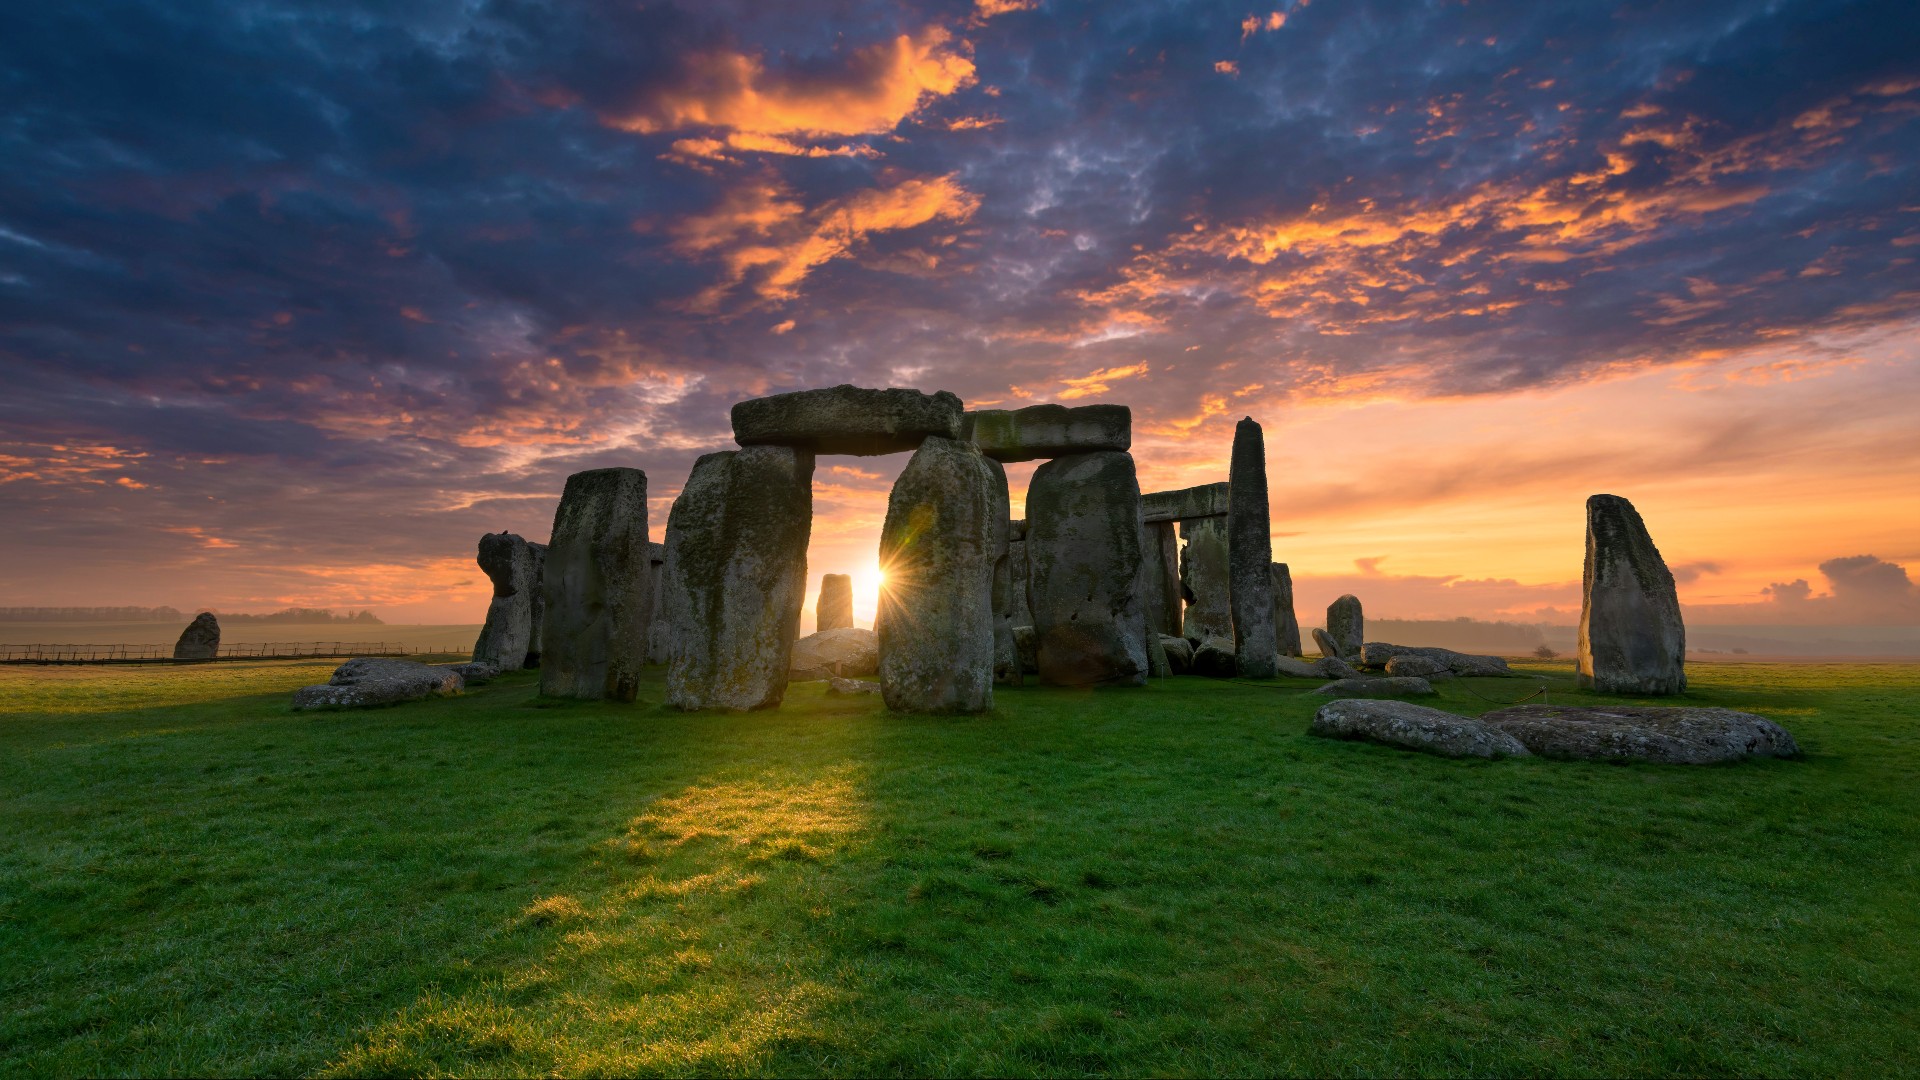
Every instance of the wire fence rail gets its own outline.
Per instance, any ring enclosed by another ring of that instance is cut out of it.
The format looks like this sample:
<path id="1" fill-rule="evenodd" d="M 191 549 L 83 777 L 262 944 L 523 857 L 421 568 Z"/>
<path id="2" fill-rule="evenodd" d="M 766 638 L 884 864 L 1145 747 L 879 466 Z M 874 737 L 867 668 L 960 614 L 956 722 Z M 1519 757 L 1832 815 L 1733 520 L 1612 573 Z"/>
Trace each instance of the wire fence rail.
<path id="1" fill-rule="evenodd" d="M 189 664 L 225 661 L 406 656 L 428 654 L 462 654 L 470 650 L 464 646 L 427 646 L 385 642 L 333 642 L 265 643 L 237 643 L 221 646 L 215 657 L 194 659 L 174 658 L 172 644 L 52 644 L 0 645 L 0 664 Z"/>

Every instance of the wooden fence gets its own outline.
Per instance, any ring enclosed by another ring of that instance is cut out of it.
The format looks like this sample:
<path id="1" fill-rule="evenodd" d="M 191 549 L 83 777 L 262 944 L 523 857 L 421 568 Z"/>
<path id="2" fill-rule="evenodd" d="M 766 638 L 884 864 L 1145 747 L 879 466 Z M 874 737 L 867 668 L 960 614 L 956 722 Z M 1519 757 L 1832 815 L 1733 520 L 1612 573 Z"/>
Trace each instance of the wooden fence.
<path id="1" fill-rule="evenodd" d="M 304 643 L 238 643 L 221 646 L 216 657 L 202 660 L 174 659 L 172 645 L 146 644 L 79 645 L 73 644 L 0 645 L 0 664 L 188 664 L 220 661 L 409 656 L 425 654 L 466 654 L 471 646 L 414 646 L 383 642 L 308 642 Z"/>

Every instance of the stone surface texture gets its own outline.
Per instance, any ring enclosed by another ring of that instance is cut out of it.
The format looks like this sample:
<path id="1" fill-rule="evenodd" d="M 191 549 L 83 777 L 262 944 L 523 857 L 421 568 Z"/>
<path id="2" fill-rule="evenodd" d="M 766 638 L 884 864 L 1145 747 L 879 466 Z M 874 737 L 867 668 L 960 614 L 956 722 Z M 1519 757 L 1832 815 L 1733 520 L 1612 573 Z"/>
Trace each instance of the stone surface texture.
<path id="1" fill-rule="evenodd" d="M 524 667 L 538 668 L 544 648 L 545 618 L 545 588 L 544 583 L 545 565 L 548 548 L 547 544 L 528 542 L 527 547 L 533 564 L 532 585 L 530 592 L 530 626 L 529 641 Z M 650 578 L 649 596 L 656 597 L 660 594 Z"/>
<path id="2" fill-rule="evenodd" d="M 216 616 L 210 612 L 201 612 L 191 621 L 178 638 L 172 654 L 175 659 L 201 660 L 217 658 L 221 637 L 221 632 Z"/>
<path id="3" fill-rule="evenodd" d="M 1232 640 L 1233 633 L 1230 597 L 1228 532 L 1226 516 L 1183 520 L 1178 528 L 1184 541 L 1180 556 L 1180 580 L 1184 609 L 1182 635 L 1191 639 L 1222 637 Z"/>
<path id="4" fill-rule="evenodd" d="M 1336 649 L 1335 655 L 1350 662 L 1357 662 L 1362 658 L 1364 643 L 1364 618 L 1361 603 L 1358 598 L 1349 593 L 1337 598 L 1327 609 L 1326 630 Z"/>
<path id="5" fill-rule="evenodd" d="M 874 631 L 855 627 L 842 627 L 818 632 L 796 640 L 790 652 L 789 681 L 806 681 L 826 679 L 833 676 L 857 677 L 877 675 L 879 667 L 877 635 Z"/>
<path id="6" fill-rule="evenodd" d="M 653 665 L 666 665 L 670 660 L 672 638 L 670 625 L 665 616 L 666 595 L 664 575 L 665 542 L 649 543 L 650 577 L 653 600 L 648 636 L 646 663 Z"/>
<path id="7" fill-rule="evenodd" d="M 1436 661 L 1454 675 L 1478 677 L 1511 677 L 1515 674 L 1503 657 L 1462 653 L 1438 647 L 1409 647 L 1380 642 L 1368 642 L 1363 647 L 1360 665 L 1370 669 L 1381 670 L 1388 668 L 1394 660 L 1403 657 L 1418 657 Z"/>
<path id="8" fill-rule="evenodd" d="M 1271 530 L 1263 430 L 1250 416 L 1237 423 L 1231 452 L 1229 476 L 1229 597 L 1239 676 L 1250 678 L 1270 678 L 1277 673 L 1278 650 L 1274 617 Z"/>
<path id="9" fill-rule="evenodd" d="M 1143 685 L 1150 669 L 1145 615 L 1140 606 L 1138 580 L 1142 563 L 1139 490 L 1132 457 L 1123 452 L 1100 452 L 1059 457 L 1040 466 L 1031 479 L 1026 506 L 1029 596 L 1038 642 L 1039 678 L 1056 685 Z"/>
<path id="10" fill-rule="evenodd" d="M 1588 499 L 1582 612 L 1578 632 L 1576 679 L 1578 687 L 1608 693 L 1641 696 L 1669 695 L 1685 692 L 1685 634 L 1673 578 L 1635 508 L 1625 498 L 1601 493 Z"/>
<path id="11" fill-rule="evenodd" d="M 1233 641 L 1225 636 L 1214 636 L 1202 640 L 1194 650 L 1191 666 L 1192 674 L 1213 678 L 1233 678 L 1237 673 L 1237 661 Z"/>
<path id="12" fill-rule="evenodd" d="M 301 688 L 295 693 L 293 705 L 295 709 L 312 709 L 385 705 L 437 696 L 452 696 L 462 692 L 465 684 L 462 675 L 448 668 L 393 658 L 354 658 L 339 666 L 326 684 Z"/>
<path id="13" fill-rule="evenodd" d="M 1194 648 L 1193 644 L 1183 637 L 1161 634 L 1159 640 L 1163 652 L 1167 657 L 1171 674 L 1182 675 L 1191 673 L 1193 664 Z"/>
<path id="14" fill-rule="evenodd" d="M 1316 626 L 1311 630 L 1311 635 L 1322 657 L 1339 658 L 1339 647 L 1327 631 Z"/>
<path id="15" fill-rule="evenodd" d="M 909 713 L 960 714 L 984 712 L 992 707 L 995 650 L 993 580 L 1005 519 L 996 498 L 994 467 L 976 448 L 962 441 L 935 436 L 922 442 L 892 488 L 880 543 L 880 564 L 885 574 L 877 621 L 881 684 L 888 709 Z"/>
<path id="16" fill-rule="evenodd" d="M 990 540 L 989 545 L 992 556 L 991 602 L 993 615 L 994 652 L 993 671 L 995 679 L 1019 684 L 1023 682 L 1023 673 L 1013 632 L 1016 609 L 1011 548 L 1010 495 L 1004 465 L 987 457 L 986 462 L 991 478 L 992 517 L 989 524 Z"/>
<path id="17" fill-rule="evenodd" d="M 1000 462 L 1011 463 L 1097 451 L 1130 451 L 1131 442 L 1130 408 L 1119 405 L 1096 405 L 1070 407 L 1054 404 L 1041 404 L 1014 410 L 982 410 L 965 413 L 964 439 L 975 444 L 986 456 Z"/>
<path id="18" fill-rule="evenodd" d="M 1038 635 L 1032 625 L 1015 625 L 1013 631 L 1016 651 L 1023 674 L 1038 674 Z"/>
<path id="19" fill-rule="evenodd" d="M 883 693 L 881 685 L 876 682 L 844 677 L 828 678 L 828 693 L 832 695 L 878 695 Z"/>
<path id="20" fill-rule="evenodd" d="M 1279 674 L 1299 678 L 1312 678 L 1324 680 L 1355 679 L 1362 677 L 1361 673 L 1337 658 L 1323 657 L 1311 661 L 1283 656 L 1278 661 Z"/>
<path id="21" fill-rule="evenodd" d="M 464 688 L 485 685 L 500 675 L 500 669 L 485 661 L 470 661 L 462 663 L 436 666 L 461 676 Z"/>
<path id="22" fill-rule="evenodd" d="M 754 446 L 701 456 L 670 511 L 663 573 L 665 614 L 670 636 L 666 701 L 675 708 L 743 711 L 777 707 L 784 695 L 806 587 L 806 554 L 810 533 L 813 454 L 789 447 Z"/>
<path id="23" fill-rule="evenodd" d="M 1337 739 L 1366 741 L 1449 757 L 1499 758 L 1530 756 L 1528 749 L 1511 736 L 1475 720 L 1407 702 L 1382 700 L 1353 699 L 1330 702 L 1319 709 L 1310 725 L 1309 734 Z"/>
<path id="24" fill-rule="evenodd" d="M 1142 496 L 1142 520 L 1148 522 L 1183 521 L 1209 517 L 1226 517 L 1230 508 L 1230 484 L 1225 481 L 1211 484 L 1149 493 Z"/>
<path id="25" fill-rule="evenodd" d="M 635 468 L 604 468 L 570 475 L 557 508 L 543 578 L 545 613 L 540 691 L 547 696 L 633 701 L 645 656 L 653 596 L 649 555 L 646 474 Z"/>
<path id="26" fill-rule="evenodd" d="M 1391 677 L 1417 677 L 1422 678 L 1451 677 L 1453 673 L 1446 663 L 1436 659 L 1411 653 L 1392 656 L 1384 666 L 1384 670 Z"/>
<path id="27" fill-rule="evenodd" d="M 850 574 L 826 574 L 822 577 L 816 605 L 816 632 L 853 627 L 852 585 Z"/>
<path id="28" fill-rule="evenodd" d="M 1348 698 L 1400 697 L 1405 696 L 1429 696 L 1437 693 L 1428 681 L 1420 678 L 1402 677 L 1361 677 L 1337 679 L 1316 689 L 1314 693 L 1330 696 Z"/>
<path id="29" fill-rule="evenodd" d="M 483 626 L 472 653 L 473 661 L 489 663 L 501 670 L 517 670 L 525 666 L 533 646 L 534 599 L 539 590 L 535 555 L 530 544 L 518 535 L 504 532 L 484 534 L 478 544 L 476 560 L 479 567 L 491 580 L 493 591 Z"/>
<path id="30" fill-rule="evenodd" d="M 1765 717 L 1729 709 L 1704 707 L 1562 706 L 1532 704 L 1510 707 L 1485 713 L 1481 721 L 1517 739 L 1534 753 L 1544 757 L 1590 761 L 1631 760 L 1675 764 L 1710 764 L 1738 761 L 1754 757 L 1794 757 L 1801 751 L 1788 731 Z"/>
<path id="31" fill-rule="evenodd" d="M 1141 604 L 1150 632 L 1178 636 L 1182 629 L 1183 606 L 1180 590 L 1179 565 L 1179 547 L 1176 524 L 1172 522 L 1151 522 L 1143 525 L 1143 560 L 1140 581 Z"/>
<path id="32" fill-rule="evenodd" d="M 914 451 L 927 436 L 959 440 L 963 429 L 963 404 L 957 396 L 943 390 L 930 395 L 914 389 L 871 389 L 842 385 L 831 388 L 797 391 L 739 402 L 732 407 L 731 417 L 736 442 L 743 446 L 784 445 L 821 454 L 868 456 Z"/>
<path id="33" fill-rule="evenodd" d="M 1285 563 L 1273 563 L 1271 567 L 1276 648 L 1280 655 L 1286 657 L 1300 657 L 1304 655 L 1301 634 L 1294 607 L 1293 590 L 1289 566 Z"/>

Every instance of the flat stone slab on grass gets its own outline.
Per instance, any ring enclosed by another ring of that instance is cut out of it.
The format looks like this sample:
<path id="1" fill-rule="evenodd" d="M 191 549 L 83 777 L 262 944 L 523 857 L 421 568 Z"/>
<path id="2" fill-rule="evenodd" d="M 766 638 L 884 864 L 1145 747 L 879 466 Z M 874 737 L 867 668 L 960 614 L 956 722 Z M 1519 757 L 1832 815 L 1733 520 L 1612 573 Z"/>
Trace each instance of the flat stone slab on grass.
<path id="1" fill-rule="evenodd" d="M 964 408 L 958 396 L 943 390 L 930 395 L 913 389 L 872 389 L 842 385 L 831 388 L 799 391 L 743 401 L 732 406 L 731 417 L 736 442 L 741 446 L 782 445 L 809 450 L 816 454 L 871 456 L 915 451 L 929 435 L 958 440 L 962 436 Z"/>
<path id="2" fill-rule="evenodd" d="M 881 695 L 884 689 L 878 682 L 868 681 L 853 678 L 833 677 L 828 680 L 828 695 Z"/>
<path id="3" fill-rule="evenodd" d="M 1178 521 L 1207 517 L 1223 517 L 1228 514 L 1230 485 L 1227 481 L 1187 488 L 1142 494 L 1142 522 Z"/>
<path id="4" fill-rule="evenodd" d="M 1346 698 L 1400 697 L 1408 696 L 1429 696 L 1437 693 L 1426 679 L 1409 677 L 1366 678 L 1340 678 L 1311 691 L 1317 694 Z"/>
<path id="5" fill-rule="evenodd" d="M 327 684 L 304 687 L 295 692 L 293 708 L 309 709 L 378 706 L 438 696 L 453 696 L 462 692 L 465 684 L 462 675 L 448 667 L 435 666 L 402 659 L 372 657 L 351 659 L 337 668 Z"/>
<path id="6" fill-rule="evenodd" d="M 1793 757 L 1801 752 L 1791 734 L 1776 723 L 1758 715 L 1716 707 L 1562 706 L 1534 704 L 1508 707 L 1483 714 L 1481 721 L 1513 736 L 1534 753 L 1544 757 L 1578 760 L 1633 760 L 1675 764 L 1712 764 L 1756 757 Z"/>
<path id="7" fill-rule="evenodd" d="M 1359 671 L 1335 657 L 1323 657 L 1313 661 L 1282 655 L 1278 661 L 1278 674 L 1289 677 L 1327 680 L 1362 679 Z"/>
<path id="8" fill-rule="evenodd" d="M 877 675 L 879 662 L 877 636 L 873 630 L 854 627 L 843 627 L 819 632 L 799 639 L 793 645 L 789 667 L 789 681 L 808 681 L 826 679 L 837 676 L 848 677 Z"/>
<path id="9" fill-rule="evenodd" d="M 1497 758 L 1530 756 L 1528 748 L 1512 736 L 1482 722 L 1424 706 L 1398 701 L 1358 699 L 1330 702 L 1319 709 L 1310 726 L 1309 734 L 1328 738 L 1365 741 L 1449 757 Z"/>
<path id="10" fill-rule="evenodd" d="M 1006 464 L 1094 451 L 1128 451 L 1131 444 L 1130 408 L 1119 405 L 1094 405 L 1071 408 L 1056 404 L 1041 404 L 1015 410 L 982 410 L 965 413 L 965 438 L 975 444 L 985 456 Z"/>
<path id="11" fill-rule="evenodd" d="M 1490 655 L 1467 654 L 1436 647 L 1410 647 L 1381 642 L 1364 643 L 1360 660 L 1363 666 L 1376 669 L 1385 668 L 1397 657 L 1418 657 L 1436 661 L 1453 674 L 1465 677 L 1511 677 L 1515 675 L 1504 658 Z"/>

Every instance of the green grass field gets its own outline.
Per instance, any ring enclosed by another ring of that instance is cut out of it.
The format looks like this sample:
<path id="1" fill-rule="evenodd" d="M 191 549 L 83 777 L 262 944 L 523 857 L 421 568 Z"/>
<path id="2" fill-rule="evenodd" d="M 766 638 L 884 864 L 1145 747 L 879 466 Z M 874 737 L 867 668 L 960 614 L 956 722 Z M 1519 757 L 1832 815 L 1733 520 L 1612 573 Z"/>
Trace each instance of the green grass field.
<path id="1" fill-rule="evenodd" d="M 834 699 L 803 683 L 776 714 L 683 716 L 663 710 L 658 680 L 635 706 L 542 702 L 524 673 L 456 698 L 368 712 L 292 714 L 289 691 L 325 678 L 330 662 L 178 669 L 0 669 L 0 1073 L 27 1076 L 94 1074 L 1731 1074 L 1871 1076 L 1920 1073 L 1920 665 L 1693 665 L 1690 701 L 1753 709 L 1788 726 L 1807 757 L 1714 768 L 1454 761 L 1304 735 L 1315 705 L 1303 687 L 1177 679 L 1139 691 L 1002 690 L 995 714 L 970 720 L 889 717 L 873 698 Z M 1438 704 L 1469 714 L 1491 706 L 1453 686 Z M 1525 683 L 1487 680 L 1483 694 L 1518 698 Z"/>

